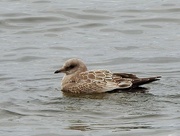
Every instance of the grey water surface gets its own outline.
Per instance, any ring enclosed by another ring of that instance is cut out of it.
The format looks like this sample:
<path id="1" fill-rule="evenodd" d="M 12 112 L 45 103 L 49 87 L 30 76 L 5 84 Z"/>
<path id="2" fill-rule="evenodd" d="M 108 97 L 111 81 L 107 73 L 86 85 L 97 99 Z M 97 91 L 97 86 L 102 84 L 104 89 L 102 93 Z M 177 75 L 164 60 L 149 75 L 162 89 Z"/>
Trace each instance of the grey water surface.
<path id="1" fill-rule="evenodd" d="M 180 136 L 180 1 L 178 0 L 83 0 L 71 0 L 0 0 L 0 136 L 103 136 L 176 136 Z M 75 96 L 64 95 L 60 90 L 60 80 L 63 76 L 63 74 L 56 75 L 52 74 L 68 59 L 73 57 L 81 58 L 87 65 L 89 69 L 108 69 L 114 72 L 127 72 L 135 74 L 141 77 L 156 76 L 162 75 L 162 80 L 146 85 L 148 92 L 144 93 L 115 93 L 95 95 Z"/>

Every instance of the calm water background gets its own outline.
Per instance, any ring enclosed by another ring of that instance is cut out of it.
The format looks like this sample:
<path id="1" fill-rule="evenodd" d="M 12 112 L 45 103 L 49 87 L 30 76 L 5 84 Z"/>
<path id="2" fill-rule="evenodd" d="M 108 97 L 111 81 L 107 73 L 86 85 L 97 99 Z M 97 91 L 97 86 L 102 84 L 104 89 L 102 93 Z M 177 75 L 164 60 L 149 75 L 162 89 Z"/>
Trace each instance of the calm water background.
<path id="1" fill-rule="evenodd" d="M 90 136 L 94 135 L 101 136 L 137 136 L 141 135 L 152 136 L 179 136 L 180 130 L 180 0 L 153 0 L 149 1 L 145 0 L 78 0 L 74 1 L 68 0 L 1 0 L 0 3 L 0 107 L 0 135 L 3 136 L 69 136 Z M 53 72 L 61 66 L 66 59 L 76 57 L 83 59 L 90 69 L 109 69 L 115 72 L 128 72 L 136 74 L 141 77 L 146 76 L 162 75 L 162 80 L 158 82 L 147 85 L 149 92 L 144 94 L 140 93 L 125 93 L 75 97 L 63 95 L 60 90 L 60 80 L 63 75 L 54 75 Z"/>

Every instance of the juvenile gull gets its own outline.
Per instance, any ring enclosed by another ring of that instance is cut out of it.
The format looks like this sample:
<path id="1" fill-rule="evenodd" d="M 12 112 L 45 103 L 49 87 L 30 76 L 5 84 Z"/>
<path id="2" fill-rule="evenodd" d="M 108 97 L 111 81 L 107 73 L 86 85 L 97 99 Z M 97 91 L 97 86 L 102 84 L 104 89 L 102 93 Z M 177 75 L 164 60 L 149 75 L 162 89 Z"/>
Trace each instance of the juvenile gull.
<path id="1" fill-rule="evenodd" d="M 88 71 L 86 65 L 79 59 L 73 58 L 68 60 L 67 60 L 63 66 L 63 67 L 58 70 L 57 70 L 53 73 L 65 73 L 65 75 L 62 80 L 61 85 L 61 89 L 63 92 L 72 93 L 101 93 L 113 91 L 118 90 L 130 90 L 138 87 L 144 84 L 146 84 L 154 81 L 159 80 L 160 76 L 145 78 L 139 78 L 135 75 L 127 73 L 112 73 L 111 71 L 107 70 L 92 70 Z"/>

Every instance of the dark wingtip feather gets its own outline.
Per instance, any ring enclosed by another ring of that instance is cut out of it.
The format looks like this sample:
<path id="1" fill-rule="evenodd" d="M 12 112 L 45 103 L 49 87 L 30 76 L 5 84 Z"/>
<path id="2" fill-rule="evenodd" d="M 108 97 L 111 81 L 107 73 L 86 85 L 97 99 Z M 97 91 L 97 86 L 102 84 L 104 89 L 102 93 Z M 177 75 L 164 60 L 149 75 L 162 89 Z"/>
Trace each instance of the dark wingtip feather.
<path id="1" fill-rule="evenodd" d="M 156 76 L 158 77 L 154 77 L 154 81 L 160 80 L 161 76 Z"/>
<path id="2" fill-rule="evenodd" d="M 142 85 L 150 83 L 155 81 L 160 80 L 161 76 L 156 76 L 156 77 L 142 78 L 137 79 L 133 81 L 133 87 L 137 87 Z"/>

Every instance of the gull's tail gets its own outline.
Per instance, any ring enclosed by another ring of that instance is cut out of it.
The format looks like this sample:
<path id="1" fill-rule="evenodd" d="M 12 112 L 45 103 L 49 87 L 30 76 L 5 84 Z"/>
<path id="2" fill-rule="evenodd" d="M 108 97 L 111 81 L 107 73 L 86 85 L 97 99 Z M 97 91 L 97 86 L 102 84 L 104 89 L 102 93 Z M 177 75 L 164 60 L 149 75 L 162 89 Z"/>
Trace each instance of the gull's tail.
<path id="1" fill-rule="evenodd" d="M 161 76 L 156 76 L 156 77 L 142 78 L 138 78 L 133 80 L 132 83 L 133 83 L 132 87 L 135 88 L 142 85 L 150 83 L 155 81 L 160 80 Z"/>

